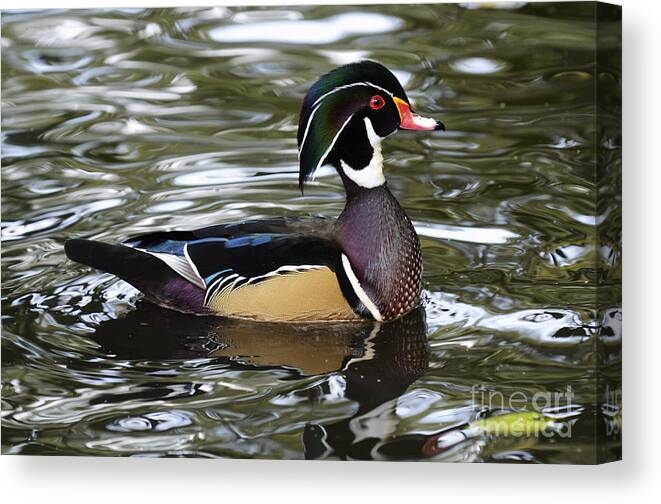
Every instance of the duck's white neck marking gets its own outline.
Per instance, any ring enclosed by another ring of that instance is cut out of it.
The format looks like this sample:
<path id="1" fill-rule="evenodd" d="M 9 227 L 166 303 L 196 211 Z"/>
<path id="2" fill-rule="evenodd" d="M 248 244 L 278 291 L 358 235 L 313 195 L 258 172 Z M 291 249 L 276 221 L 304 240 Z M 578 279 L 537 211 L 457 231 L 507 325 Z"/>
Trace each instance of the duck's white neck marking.
<path id="1" fill-rule="evenodd" d="M 344 160 L 340 160 L 341 167 L 346 176 L 359 186 L 366 188 L 372 188 L 385 184 L 385 179 L 383 172 L 383 158 L 381 148 L 381 143 L 383 138 L 377 135 L 369 118 L 365 117 L 364 119 L 367 135 L 371 146 L 373 150 L 373 155 L 368 165 L 361 169 L 356 170 L 349 166 Z"/>

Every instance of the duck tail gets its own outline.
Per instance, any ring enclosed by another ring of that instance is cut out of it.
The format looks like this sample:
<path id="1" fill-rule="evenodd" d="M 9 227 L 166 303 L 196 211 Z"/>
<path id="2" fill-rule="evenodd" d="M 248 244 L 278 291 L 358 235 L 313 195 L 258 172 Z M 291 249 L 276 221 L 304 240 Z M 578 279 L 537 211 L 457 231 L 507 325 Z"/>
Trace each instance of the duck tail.
<path id="1" fill-rule="evenodd" d="M 64 245 L 65 253 L 69 259 L 115 275 L 129 282 L 137 280 L 141 282 L 146 280 L 156 272 L 162 272 L 164 264 L 154 257 L 126 246 L 110 244 L 91 240 L 79 239 L 68 239 Z"/>
<path id="2" fill-rule="evenodd" d="M 64 245 L 65 253 L 69 259 L 115 275 L 143 292 L 149 300 L 163 306 L 188 313 L 207 313 L 203 303 L 204 297 L 204 291 L 186 280 L 180 276 L 159 259 L 151 255 L 124 245 L 118 245 L 83 239 L 68 239 Z"/>

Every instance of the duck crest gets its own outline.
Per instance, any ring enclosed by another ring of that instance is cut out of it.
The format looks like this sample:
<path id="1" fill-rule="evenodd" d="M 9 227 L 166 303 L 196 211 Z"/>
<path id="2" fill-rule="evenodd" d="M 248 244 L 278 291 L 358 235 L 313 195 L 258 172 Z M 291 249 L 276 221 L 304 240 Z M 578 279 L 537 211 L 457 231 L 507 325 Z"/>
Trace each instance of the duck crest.
<path id="1" fill-rule="evenodd" d="M 394 319 L 408 312 L 418 304 L 422 283 L 422 265 L 420 243 L 412 223 L 386 185 L 386 184 L 370 189 L 361 188 L 348 194 L 346 207 L 338 219 L 338 234 L 341 245 L 361 286 L 378 311 L 381 319 L 385 321 Z"/>

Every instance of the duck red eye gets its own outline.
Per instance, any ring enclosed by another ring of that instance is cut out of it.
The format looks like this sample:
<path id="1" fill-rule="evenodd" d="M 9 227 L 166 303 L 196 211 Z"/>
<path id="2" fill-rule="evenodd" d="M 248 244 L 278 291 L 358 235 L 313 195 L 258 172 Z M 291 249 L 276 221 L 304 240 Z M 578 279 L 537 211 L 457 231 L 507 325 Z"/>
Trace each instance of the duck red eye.
<path id="1" fill-rule="evenodd" d="M 383 97 L 379 95 L 374 95 L 370 100 L 370 107 L 374 110 L 378 110 L 382 108 L 385 104 L 385 101 Z"/>

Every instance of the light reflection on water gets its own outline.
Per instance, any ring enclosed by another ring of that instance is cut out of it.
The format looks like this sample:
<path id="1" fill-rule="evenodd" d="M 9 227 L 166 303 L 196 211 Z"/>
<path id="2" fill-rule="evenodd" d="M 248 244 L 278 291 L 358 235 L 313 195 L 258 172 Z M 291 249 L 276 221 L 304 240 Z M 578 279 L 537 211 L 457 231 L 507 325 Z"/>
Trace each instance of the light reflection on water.
<path id="1" fill-rule="evenodd" d="M 212 40 L 223 43 L 269 42 L 292 44 L 327 44 L 339 41 L 349 36 L 382 33 L 394 31 L 402 25 L 402 19 L 373 13 L 356 12 L 341 14 L 318 20 L 312 20 L 296 19 L 284 21 L 261 21 L 244 23 L 242 19 L 234 19 L 236 24 L 216 28 L 210 31 L 209 35 Z"/>
<path id="2" fill-rule="evenodd" d="M 457 461 L 588 462 L 594 459 L 595 410 L 607 412 L 610 427 L 622 421 L 617 403 L 594 404 L 594 349 L 599 339 L 603 360 L 617 369 L 622 320 L 615 289 L 606 289 L 595 308 L 595 282 L 617 283 L 620 273 L 620 246 L 613 232 L 594 247 L 597 226 L 615 228 L 619 215 L 616 178 L 602 181 L 607 204 L 596 209 L 592 141 L 594 36 L 591 7 L 581 4 L 563 8 L 506 1 L 493 10 L 464 5 L 302 7 L 282 9 L 118 9 L 3 13 L 2 197 L 3 451 L 10 453 L 440 460 Z M 386 143 L 389 183 L 421 235 L 425 267 L 425 309 L 395 324 L 310 327 L 270 327 L 187 317 L 146 305 L 132 287 L 109 276 L 66 261 L 61 246 L 69 236 L 115 241 L 149 230 L 195 227 L 236 220 L 287 215 L 337 215 L 344 205 L 341 184 L 331 169 L 323 169 L 303 199 L 297 188 L 295 132 L 301 97 L 312 82 L 331 67 L 365 57 L 381 60 L 398 75 L 417 109 L 442 116 L 449 130 L 439 137 L 401 132 Z M 566 419 L 545 412 L 544 427 L 573 426 L 571 439 L 493 435 L 488 419 L 518 412 L 476 402 L 474 387 L 507 395 L 558 392 L 569 386 L 576 394 Z M 617 152 L 619 137 L 607 137 L 602 143 Z"/>

